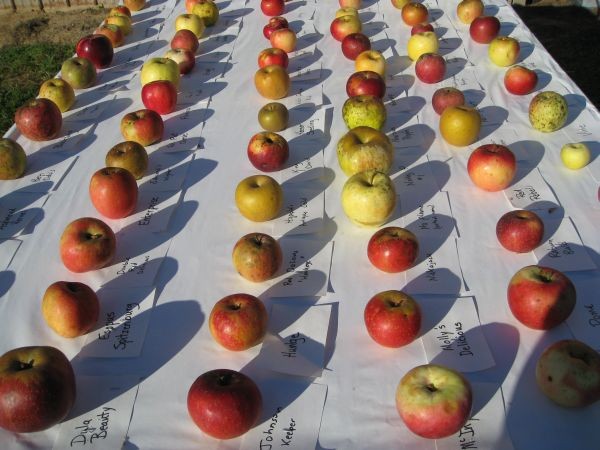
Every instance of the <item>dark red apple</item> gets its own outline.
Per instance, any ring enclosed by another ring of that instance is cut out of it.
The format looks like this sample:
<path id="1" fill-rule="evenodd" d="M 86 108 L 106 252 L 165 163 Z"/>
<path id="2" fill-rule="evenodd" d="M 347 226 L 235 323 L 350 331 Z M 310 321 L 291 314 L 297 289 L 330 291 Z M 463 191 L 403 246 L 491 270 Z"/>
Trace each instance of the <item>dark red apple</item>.
<path id="1" fill-rule="evenodd" d="M 498 221 L 496 227 L 496 235 L 498 240 L 504 248 L 510 251 L 518 253 L 524 253 L 532 251 L 539 246 L 542 241 L 544 233 L 544 224 L 540 218 L 535 212 L 526 210 L 515 210 L 505 213 Z"/>
<path id="2" fill-rule="evenodd" d="M 430 23 L 421 23 L 414 25 L 411 29 L 411 35 L 415 35 L 414 34 L 428 31 L 433 32 L 434 28 L 432 24 Z"/>
<path id="3" fill-rule="evenodd" d="M 62 113 L 56 104 L 52 101 L 45 98 L 36 98 L 28 101 L 16 110 L 14 121 L 17 128 L 26 138 L 35 141 L 45 141 L 53 139 L 57 137 L 62 127 Z"/>
<path id="4" fill-rule="evenodd" d="M 342 52 L 346 58 L 354 61 L 361 52 L 371 50 L 371 44 L 369 38 L 365 35 L 361 33 L 351 33 L 343 38 L 341 45 Z"/>
<path id="5" fill-rule="evenodd" d="M 110 39 L 106 36 L 102 34 L 93 34 L 82 37 L 76 44 L 76 53 L 78 57 L 86 58 L 90 60 L 97 69 L 108 67 L 112 61 L 114 53 L 113 46 Z"/>
<path id="6" fill-rule="evenodd" d="M 248 157 L 253 166 L 262 171 L 269 172 L 280 170 L 285 164 L 289 157 L 289 147 L 287 141 L 279 134 L 271 132 L 259 132 L 250 139 L 247 150 Z"/>
<path id="7" fill-rule="evenodd" d="M 395 273 L 407 270 L 413 265 L 418 255 L 419 249 L 418 241 L 415 235 L 410 231 L 403 228 L 391 226 L 379 230 L 373 234 L 368 243 L 367 248 L 367 255 L 369 260 L 374 266 L 383 271 L 390 273 Z"/>
<path id="8" fill-rule="evenodd" d="M 190 51 L 195 55 L 199 47 L 199 42 L 197 37 L 192 31 L 185 29 L 181 29 L 176 32 L 172 39 L 170 43 L 171 49 L 184 49 Z"/>
<path id="9" fill-rule="evenodd" d="M 460 106 L 465 104 L 465 98 L 463 93 L 459 89 L 451 87 L 437 89 L 432 97 L 432 105 L 435 112 L 440 116 L 447 107 Z"/>
<path id="10" fill-rule="evenodd" d="M 373 340 L 383 346 L 394 348 L 400 347 L 408 344 L 415 340 L 419 333 L 421 325 L 421 311 L 417 302 L 410 296 L 400 291 L 391 290 L 389 291 L 381 292 L 372 297 L 367 304 L 364 311 L 364 320 L 367 331 Z"/>
<path id="11" fill-rule="evenodd" d="M 508 92 L 517 95 L 525 95 L 531 93 L 535 88 L 538 81 L 538 77 L 536 72 L 521 65 L 516 65 L 509 68 L 506 72 L 504 78 L 504 84 Z"/>
<path id="12" fill-rule="evenodd" d="M 173 83 L 167 80 L 158 80 L 146 84 L 142 87 L 141 96 L 145 108 L 152 110 L 162 115 L 171 113 L 175 110 L 177 102 L 177 89 Z"/>
<path id="13" fill-rule="evenodd" d="M 289 24 L 286 18 L 279 16 L 271 17 L 268 22 L 263 28 L 263 34 L 266 39 L 270 39 L 271 33 L 276 30 L 289 27 Z"/>
<path id="14" fill-rule="evenodd" d="M 500 30 L 500 22 L 498 18 L 494 16 L 478 16 L 470 24 L 469 32 L 471 37 L 475 42 L 483 44 L 488 44 L 495 38 L 496 38 Z"/>
<path id="15" fill-rule="evenodd" d="M 349 97 L 353 97 L 361 95 L 372 95 L 383 99 L 386 92 L 386 86 L 384 78 L 376 72 L 372 71 L 360 71 L 352 74 L 348 79 L 346 85 L 346 92 Z"/>
<path id="16" fill-rule="evenodd" d="M 415 74 L 420 81 L 430 84 L 436 83 L 442 81 L 444 78 L 446 70 L 446 64 L 445 60 L 441 55 L 434 53 L 423 53 L 417 60 L 415 64 Z"/>

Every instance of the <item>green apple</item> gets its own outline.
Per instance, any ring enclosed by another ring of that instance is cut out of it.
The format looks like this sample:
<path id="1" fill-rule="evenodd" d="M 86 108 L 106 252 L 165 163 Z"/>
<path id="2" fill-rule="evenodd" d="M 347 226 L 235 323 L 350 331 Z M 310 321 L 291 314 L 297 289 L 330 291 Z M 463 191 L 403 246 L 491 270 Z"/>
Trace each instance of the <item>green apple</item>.
<path id="1" fill-rule="evenodd" d="M 67 82 L 73 89 L 83 89 L 92 86 L 96 79 L 96 69 L 92 62 L 88 58 L 74 57 L 64 61 L 61 67 L 61 78 Z"/>
<path id="2" fill-rule="evenodd" d="M 568 106 L 564 97 L 556 92 L 550 91 L 544 91 L 537 94 L 532 100 L 529 107 L 529 117 L 531 125 L 536 129 L 543 132 L 552 132 L 561 128 L 566 122 L 568 115 Z"/>
<path id="3" fill-rule="evenodd" d="M 337 148 L 338 161 L 342 169 L 347 176 L 351 176 L 356 173 L 371 169 L 374 169 L 387 174 L 393 162 L 393 145 L 387 136 L 380 131 L 366 126 L 360 126 L 350 130 L 338 141 Z"/>
<path id="4" fill-rule="evenodd" d="M 107 167 L 119 167 L 127 170 L 138 180 L 145 175 L 149 164 L 147 151 L 145 149 L 142 145 L 134 141 L 125 141 L 113 146 L 107 153 L 105 157 L 105 163 Z"/>
<path id="5" fill-rule="evenodd" d="M 201 18 L 194 14 L 181 14 L 176 18 L 175 23 L 175 27 L 176 31 L 183 29 L 187 29 L 191 31 L 195 34 L 198 39 L 201 37 L 204 32 L 205 28 L 205 23 Z"/>
<path id="6" fill-rule="evenodd" d="M 360 95 L 354 97 L 348 98 L 345 102 L 342 109 L 343 119 L 349 130 L 361 126 L 367 126 L 379 130 L 382 128 L 385 123 L 387 116 L 385 105 L 379 97 L 371 95 Z"/>
<path id="7" fill-rule="evenodd" d="M 196 15 L 203 20 L 206 27 L 210 27 L 214 26 L 217 22 L 219 17 L 219 12 L 218 8 L 213 1 L 209 0 L 203 0 L 203 1 L 194 5 L 192 9 L 192 14 Z"/>
<path id="8" fill-rule="evenodd" d="M 40 86 L 39 97 L 51 100 L 57 105 L 62 113 L 66 112 L 72 107 L 75 102 L 75 95 L 74 90 L 68 82 L 59 78 L 54 78 L 47 80 Z"/>
<path id="9" fill-rule="evenodd" d="M 156 57 L 148 59 L 143 65 L 141 71 L 140 79 L 142 86 L 153 81 L 162 80 L 170 81 L 177 87 L 179 86 L 180 74 L 179 67 L 177 63 L 171 59 L 167 58 Z"/>
<path id="10" fill-rule="evenodd" d="M 583 143 L 566 143 L 561 149 L 560 155 L 563 163 L 567 168 L 575 170 L 585 167 L 590 161 L 591 157 L 591 153 L 587 145 Z"/>
<path id="11" fill-rule="evenodd" d="M 272 132 L 284 131 L 288 126 L 289 120 L 289 113 L 287 107 L 281 103 L 277 102 L 270 102 L 263 106 L 258 113 L 258 119 L 259 123 L 264 130 Z"/>
<path id="12" fill-rule="evenodd" d="M 22 177 L 26 170 L 27 158 L 25 151 L 18 143 L 10 139 L 4 138 L 0 138 L 0 180 L 7 180 L 16 179 Z"/>
<path id="13" fill-rule="evenodd" d="M 392 181 L 388 175 L 382 172 L 375 170 L 368 170 L 352 175 L 345 183 L 341 194 L 343 210 L 350 220 L 359 226 L 372 227 L 377 227 L 385 223 L 394 211 L 396 203 L 396 192 Z"/>

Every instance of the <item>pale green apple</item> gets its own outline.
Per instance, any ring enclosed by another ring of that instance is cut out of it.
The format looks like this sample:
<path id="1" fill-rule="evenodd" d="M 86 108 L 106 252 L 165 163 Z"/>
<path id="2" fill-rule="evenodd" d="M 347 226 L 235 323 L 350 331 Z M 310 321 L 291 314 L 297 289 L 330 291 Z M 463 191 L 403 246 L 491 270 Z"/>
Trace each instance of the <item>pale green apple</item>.
<path id="1" fill-rule="evenodd" d="M 62 113 L 66 112 L 72 107 L 75 102 L 75 94 L 74 90 L 68 82 L 59 78 L 54 78 L 47 80 L 40 86 L 39 97 L 51 100 L 57 105 Z"/>
<path id="2" fill-rule="evenodd" d="M 560 155 L 563 163 L 567 168 L 575 170 L 583 168 L 590 162 L 591 156 L 590 148 L 583 143 L 567 143 L 561 149 Z"/>
<path id="3" fill-rule="evenodd" d="M 370 227 L 377 227 L 385 223 L 394 211 L 396 204 L 396 192 L 392 181 L 388 175 L 382 172 L 375 170 L 368 170 L 354 174 L 348 179 L 344 185 L 341 196 L 343 210 L 350 220 L 359 226 Z"/>
<path id="4" fill-rule="evenodd" d="M 176 31 L 183 29 L 187 29 L 191 31 L 195 34 L 198 39 L 201 37 L 204 32 L 205 28 L 205 23 L 201 18 L 194 14 L 181 14 L 176 18 L 175 23 L 175 27 Z"/>
<path id="5" fill-rule="evenodd" d="M 200 3 L 195 4 L 192 9 L 192 14 L 196 15 L 203 20 L 206 27 L 210 27 L 214 26 L 217 22 L 219 17 L 219 11 L 217 7 L 213 1 L 205 0 Z"/>
<path id="6" fill-rule="evenodd" d="M 383 133 L 375 129 L 365 126 L 360 126 L 349 131 L 338 141 L 337 150 L 338 161 L 342 169 L 347 176 L 351 176 L 359 172 L 370 169 L 374 169 L 387 174 L 391 167 L 393 160 L 393 145 L 387 136 Z"/>
<path id="7" fill-rule="evenodd" d="M 537 94 L 532 100 L 529 107 L 529 117 L 531 125 L 536 129 L 543 132 L 552 132 L 561 128 L 566 122 L 568 115 L 568 106 L 564 97 L 556 92 L 550 91 L 545 91 Z"/>
<path id="8" fill-rule="evenodd" d="M 83 89 L 92 86 L 96 80 L 96 69 L 92 62 L 86 58 L 74 57 L 64 61 L 61 67 L 60 77 L 64 80 L 74 89 Z"/>
<path id="9" fill-rule="evenodd" d="M 387 116 L 385 105 L 379 97 L 371 95 L 361 95 L 348 98 L 344 103 L 342 111 L 343 119 L 347 127 L 351 129 L 361 126 L 367 126 L 379 130 L 382 128 L 385 123 Z"/>
<path id="10" fill-rule="evenodd" d="M 141 71 L 140 79 L 142 86 L 153 81 L 162 80 L 170 81 L 177 87 L 179 86 L 180 72 L 178 64 L 174 61 L 172 59 L 156 57 L 148 60 L 143 64 Z"/>

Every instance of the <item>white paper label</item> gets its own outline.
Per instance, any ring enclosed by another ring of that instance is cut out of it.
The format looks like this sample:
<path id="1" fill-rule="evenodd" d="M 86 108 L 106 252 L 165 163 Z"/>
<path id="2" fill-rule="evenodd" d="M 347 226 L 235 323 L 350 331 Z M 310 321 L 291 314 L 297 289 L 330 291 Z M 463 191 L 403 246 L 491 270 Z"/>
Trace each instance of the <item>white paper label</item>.
<path id="1" fill-rule="evenodd" d="M 205 107 L 196 108 L 192 109 L 192 105 L 183 110 L 170 114 L 165 121 L 165 128 L 163 140 L 158 143 L 148 147 L 149 152 L 156 151 L 168 152 L 195 151 L 201 141 L 201 134 L 208 111 Z"/>
<path id="2" fill-rule="evenodd" d="M 139 181 L 140 190 L 149 191 L 175 191 L 180 189 L 187 175 L 190 166 L 194 158 L 192 154 L 182 157 L 183 153 L 169 153 L 155 152 L 149 155 L 149 163 L 147 172 L 148 174 Z"/>
<path id="3" fill-rule="evenodd" d="M 515 208 L 522 209 L 547 209 L 558 205 L 558 201 L 544 180 L 537 168 L 534 168 L 529 174 L 512 186 L 504 191 L 505 196 Z"/>
<path id="4" fill-rule="evenodd" d="M 0 270 L 3 270 L 9 267 L 11 262 L 13 258 L 20 246 L 22 241 L 14 239 L 10 239 L 6 240 L 0 240 Z M 0 288 L 0 292 L 4 292 L 4 289 Z"/>
<path id="5" fill-rule="evenodd" d="M 579 298 L 572 313 L 567 319 L 567 323 L 576 339 L 586 343 L 598 351 L 600 351 L 600 301 L 594 297 L 588 296 L 582 299 L 578 292 Z"/>
<path id="6" fill-rule="evenodd" d="M 454 218 L 453 219 L 447 192 L 438 192 L 435 196 L 428 201 L 420 205 L 410 213 L 403 217 L 405 227 L 417 234 L 427 239 L 427 236 L 445 238 L 450 235 L 456 236 Z"/>
<path id="7" fill-rule="evenodd" d="M 410 118 L 410 113 L 398 113 L 395 118 L 396 121 L 388 121 L 388 125 L 386 125 L 387 130 L 387 134 L 396 149 L 401 149 L 409 147 L 420 147 L 424 141 L 424 137 L 421 131 L 422 125 L 414 124 L 406 125 L 406 121 Z M 400 123 L 405 124 L 397 126 L 390 125 L 393 123 Z"/>
<path id="8" fill-rule="evenodd" d="M 223 88 L 223 84 L 219 82 L 213 81 L 214 82 L 199 83 L 191 78 L 189 82 L 182 80 L 180 90 L 178 94 L 177 101 L 178 105 L 194 105 L 209 102 L 210 98 L 217 93 Z"/>
<path id="9" fill-rule="evenodd" d="M 27 157 L 27 171 L 23 177 L 15 180 L 2 180 L 3 186 L 9 187 L 11 191 L 32 192 L 47 192 L 53 189 L 57 186 L 74 163 L 78 157 L 65 157 L 54 153 L 36 152 Z"/>
<path id="10" fill-rule="evenodd" d="M 309 188 L 298 185 L 295 187 L 290 187 L 286 188 L 283 208 L 285 213 L 274 220 L 273 227 L 273 234 L 276 236 L 314 233 L 320 231 L 323 226 L 324 204 L 325 194 L 323 190 L 318 188 Z"/>
<path id="11" fill-rule="evenodd" d="M 21 234 L 30 222 L 42 211 L 42 207 L 47 199 L 47 195 L 40 193 L 35 193 L 19 192 L 4 196 L 0 205 L 0 239 L 10 238 Z"/>
<path id="12" fill-rule="evenodd" d="M 140 190 L 136 210 L 133 214 L 119 221 L 118 229 L 129 227 L 128 231 L 136 229 L 140 232 L 150 232 L 152 233 L 166 231 L 171 217 L 175 210 L 181 195 L 181 191 L 152 191 Z"/>
<path id="13" fill-rule="evenodd" d="M 49 141 L 32 143 L 27 146 L 33 150 L 53 152 L 68 152 L 77 153 L 82 150 L 79 144 L 88 134 L 94 125 L 88 125 L 86 126 L 81 123 L 73 122 L 65 120 L 58 138 Z"/>
<path id="14" fill-rule="evenodd" d="M 422 341 L 428 361 L 432 363 L 448 366 L 462 372 L 473 372 L 487 369 L 494 366 L 495 362 L 483 334 L 472 297 L 457 298 L 448 312 L 441 321 L 422 337 Z M 437 299 L 425 299 L 429 308 L 436 308 L 435 303 Z"/>
<path id="15" fill-rule="evenodd" d="M 102 114 L 108 105 L 109 105 L 115 100 L 115 96 L 109 96 L 108 97 L 92 104 L 77 109 L 69 110 L 67 114 L 65 114 L 64 118 L 67 118 L 72 121 L 81 121 L 85 122 L 90 121 L 96 121 Z"/>

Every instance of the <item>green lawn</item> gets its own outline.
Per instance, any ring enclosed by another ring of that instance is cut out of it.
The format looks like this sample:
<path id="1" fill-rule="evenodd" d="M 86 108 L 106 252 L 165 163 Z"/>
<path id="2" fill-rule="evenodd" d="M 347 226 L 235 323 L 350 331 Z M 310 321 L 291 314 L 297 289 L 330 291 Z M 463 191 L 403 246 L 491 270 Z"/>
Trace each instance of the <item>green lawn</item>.
<path id="1" fill-rule="evenodd" d="M 15 110 L 28 99 L 36 97 L 40 86 L 42 82 L 55 76 L 64 60 L 73 56 L 73 45 L 43 43 L 29 45 L 11 46 L 0 48 L 0 92 L 0 135 L 4 135 L 13 123 Z"/>

